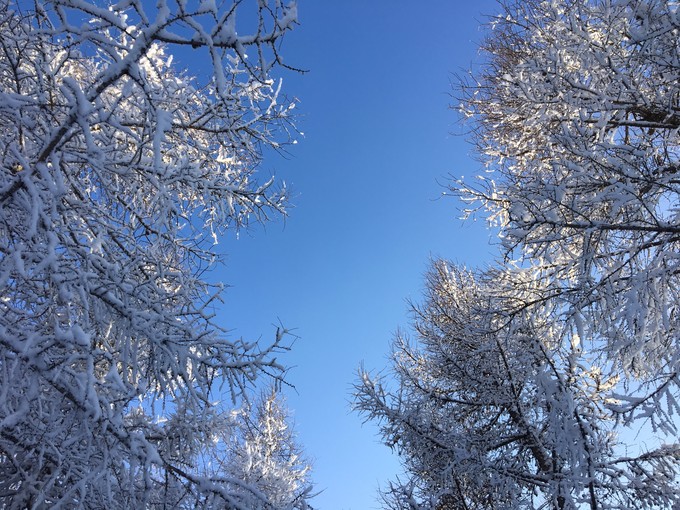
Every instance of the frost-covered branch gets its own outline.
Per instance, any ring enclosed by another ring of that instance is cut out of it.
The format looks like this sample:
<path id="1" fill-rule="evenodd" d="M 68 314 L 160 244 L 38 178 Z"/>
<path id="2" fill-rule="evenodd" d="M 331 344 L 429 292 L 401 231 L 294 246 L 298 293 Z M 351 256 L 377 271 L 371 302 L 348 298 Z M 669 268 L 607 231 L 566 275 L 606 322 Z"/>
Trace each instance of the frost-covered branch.
<path id="1" fill-rule="evenodd" d="M 220 256 L 215 247 L 218 234 L 286 213 L 287 190 L 273 178 L 258 182 L 256 172 L 266 146 L 278 150 L 293 142 L 292 102 L 285 99 L 272 72 L 280 62 L 279 41 L 295 25 L 295 4 L 238 1 L 218 10 L 212 1 L 191 8 L 184 2 L 160 2 L 153 10 L 147 2 L 123 1 L 109 8 L 86 0 L 34 2 L 35 12 L 26 11 L 26 3 L 0 0 L 0 229 L 0 493 L 7 508 L 57 507 L 144 508 L 160 505 L 170 476 L 187 473 L 184 481 L 197 498 L 202 486 L 192 482 L 192 456 L 198 445 L 212 442 L 210 427 L 217 424 L 213 402 L 222 391 L 237 401 L 261 374 L 281 379 L 286 368 L 276 359 L 291 343 L 282 327 L 268 343 L 231 339 L 213 320 L 221 288 L 207 283 L 201 276 Z M 186 40 L 213 66 L 203 81 L 180 70 L 173 60 L 173 44 Z M 179 429 L 167 418 L 180 408 L 194 423 L 194 429 Z M 236 14 L 258 21 L 254 34 L 236 32 Z M 174 455 L 163 446 L 172 439 L 188 457 Z M 245 54 L 255 50 L 256 60 Z"/>
<path id="2" fill-rule="evenodd" d="M 362 370 L 355 394 L 355 408 L 369 419 L 379 422 L 383 442 L 398 452 L 410 478 L 390 483 L 384 497 L 388 508 L 408 509 L 473 508 L 477 509 L 526 508 L 574 509 L 629 508 L 633 499 L 637 508 L 670 508 L 678 502 L 675 475 L 680 467 L 676 449 L 661 447 L 629 459 L 617 455 L 617 416 L 610 410 L 611 392 L 619 382 L 615 379 L 607 380 L 601 370 L 591 365 L 591 354 L 580 347 L 577 338 L 565 343 L 565 331 L 553 321 L 549 305 L 536 305 L 519 310 L 504 301 L 523 290 L 515 281 L 523 275 L 509 271 L 478 275 L 438 260 L 428 275 L 424 303 L 413 306 L 415 339 L 409 342 L 400 334 L 395 341 L 390 376 L 376 377 Z"/>
<path id="3" fill-rule="evenodd" d="M 675 400 L 678 384 L 653 385 L 657 375 L 678 373 L 679 269 L 680 134 L 680 24 L 676 4 L 655 0 L 635 0 L 618 2 L 573 0 L 568 2 L 504 2 L 502 14 L 490 20 L 492 29 L 483 47 L 487 62 L 457 89 L 461 113 L 468 119 L 471 138 L 487 166 L 487 172 L 474 181 L 453 184 L 453 192 L 468 202 L 471 214 L 482 212 L 500 227 L 507 259 L 519 259 L 543 284 L 546 300 L 555 300 L 564 320 L 579 328 L 584 343 L 606 355 L 611 368 L 635 379 L 630 387 L 664 395 L 654 401 Z M 669 430 L 676 427 L 659 405 L 659 418 Z"/>

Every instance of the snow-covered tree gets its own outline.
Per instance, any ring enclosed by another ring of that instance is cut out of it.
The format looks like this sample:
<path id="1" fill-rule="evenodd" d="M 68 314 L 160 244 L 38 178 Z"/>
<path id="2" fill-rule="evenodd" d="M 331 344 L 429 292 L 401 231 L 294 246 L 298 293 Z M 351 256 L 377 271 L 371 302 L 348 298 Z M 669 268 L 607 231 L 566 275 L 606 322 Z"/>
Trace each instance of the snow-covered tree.
<path id="1" fill-rule="evenodd" d="M 282 509 L 309 510 L 309 501 L 313 496 L 313 487 L 309 479 L 310 466 L 296 440 L 285 404 L 277 391 L 272 387 L 267 393 L 263 393 L 258 401 L 232 413 L 217 450 L 221 457 L 214 453 L 210 467 L 215 478 L 221 476 L 232 485 L 230 492 L 243 508 L 270 510 Z M 252 488 L 256 489 L 264 498 L 253 493 Z"/>
<path id="2" fill-rule="evenodd" d="M 385 501 L 394 508 L 481 509 L 512 508 L 678 508 L 680 453 L 677 440 L 680 306 L 680 8 L 668 0 L 501 0 L 502 13 L 492 19 L 483 50 L 485 60 L 458 89 L 460 107 L 487 172 L 476 179 L 451 185 L 453 192 L 469 203 L 468 214 L 483 213 L 500 229 L 505 267 L 476 275 L 438 262 L 428 278 L 425 304 L 415 308 L 415 345 L 398 336 L 392 361 L 397 389 L 392 391 L 388 380 L 362 372 L 355 404 L 370 419 L 381 420 L 383 439 L 402 454 L 409 478 L 388 487 Z M 646 439 L 641 446 L 625 442 L 638 433 Z"/>
<path id="3" fill-rule="evenodd" d="M 391 374 L 379 378 L 363 371 L 357 388 L 355 407 L 368 418 L 380 422 L 383 441 L 399 453 L 409 477 L 392 482 L 383 494 L 386 507 L 396 509 L 493 509 L 542 508 L 558 510 L 589 509 L 669 508 L 680 502 L 680 487 L 674 477 L 680 468 L 680 448 L 667 446 L 625 455 L 616 434 L 614 414 L 608 408 L 610 390 L 618 381 L 608 380 L 581 347 L 578 338 L 565 339 L 547 307 L 508 313 L 528 286 L 514 280 L 522 275 L 496 271 L 478 276 L 439 260 L 428 274 L 424 304 L 413 307 L 416 341 L 411 343 L 405 335 L 397 335 L 391 360 Z"/>
<path id="4" fill-rule="evenodd" d="M 488 171 L 478 179 L 452 186 L 456 192 L 471 203 L 471 210 L 483 209 L 500 228 L 507 259 L 519 259 L 535 278 L 544 281 L 542 299 L 559 301 L 558 318 L 568 327 L 576 327 L 585 347 L 601 354 L 602 368 L 632 381 L 618 408 L 625 418 L 645 417 L 669 433 L 677 432 L 672 415 L 678 411 L 680 295 L 680 13 L 677 2 L 662 0 L 623 0 L 515 1 L 501 2 L 503 13 L 492 19 L 490 33 L 483 47 L 486 63 L 459 88 L 462 112 L 469 118 L 471 136 Z"/>
<path id="5" fill-rule="evenodd" d="M 192 466 L 202 483 L 213 487 L 208 491 L 186 491 L 176 477 L 168 477 L 159 488 L 157 499 L 171 508 L 231 508 L 247 510 L 308 510 L 314 494 L 310 476 L 311 467 L 297 443 L 283 399 L 275 389 L 271 389 L 254 402 L 250 400 L 238 409 L 226 410 L 212 420 L 206 430 L 199 430 L 196 424 L 204 424 L 205 420 L 198 420 L 184 412 L 175 413 L 169 417 L 175 431 L 182 431 L 174 436 L 166 436 L 162 449 L 170 455 L 174 455 L 183 464 Z M 196 448 L 186 448 L 186 438 L 194 438 Z"/>
<path id="6" fill-rule="evenodd" d="M 203 272 L 217 259 L 213 241 L 220 232 L 285 212 L 286 190 L 271 180 L 258 183 L 254 174 L 266 147 L 277 149 L 292 141 L 291 108 L 271 72 L 282 63 L 279 54 L 281 39 L 296 23 L 295 4 L 283 5 L 280 0 L 224 3 L 159 0 L 156 4 L 133 0 L 112 4 L 83 0 L 59 0 L 31 3 L 0 0 L 0 435 L 0 499 L 3 508 L 167 508 L 174 505 L 166 497 L 171 493 L 207 498 L 228 489 L 201 473 L 192 462 L 224 419 L 212 402 L 221 391 L 236 399 L 260 373 L 280 377 L 283 368 L 275 356 L 288 345 L 281 329 L 267 346 L 229 338 L 214 322 L 213 305 L 220 292 L 202 279 Z M 172 52 L 179 48 L 202 52 L 209 72 L 203 81 L 177 69 Z"/>

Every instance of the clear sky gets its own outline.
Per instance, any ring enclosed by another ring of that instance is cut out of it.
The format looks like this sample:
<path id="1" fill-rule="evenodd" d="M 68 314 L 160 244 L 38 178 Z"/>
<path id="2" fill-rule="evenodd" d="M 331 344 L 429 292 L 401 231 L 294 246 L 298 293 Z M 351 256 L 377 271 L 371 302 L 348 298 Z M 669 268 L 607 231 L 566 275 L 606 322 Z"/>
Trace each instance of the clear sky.
<path id="1" fill-rule="evenodd" d="M 379 508 L 376 491 L 399 471 L 398 458 L 380 444 L 375 424 L 362 425 L 362 417 L 350 411 L 351 387 L 361 362 L 369 369 L 384 369 L 393 332 L 408 327 L 407 299 L 418 300 L 429 259 L 440 256 L 475 267 L 487 263 L 497 251 L 483 222 L 462 223 L 454 198 L 440 198 L 449 175 L 469 175 L 481 172 L 464 137 L 453 135 L 462 132 L 451 106 L 450 81 L 479 58 L 477 49 L 483 34 L 479 24 L 498 10 L 494 1 L 423 0 L 419 2 L 396 0 L 299 0 L 300 25 L 285 39 L 282 53 L 289 64 L 310 70 L 306 75 L 284 74 L 284 91 L 300 99 L 298 125 L 305 135 L 287 160 L 274 154 L 265 161 L 260 171 L 284 179 L 294 192 L 293 207 L 288 218 L 235 236 L 227 235 L 218 249 L 228 254 L 226 266 L 211 275 L 229 285 L 219 319 L 236 336 L 270 339 L 279 321 L 301 337 L 282 361 L 292 367 L 287 378 L 297 390 L 286 392 L 300 442 L 314 462 L 314 481 L 322 492 L 315 500 L 315 507 L 327 510 Z"/>

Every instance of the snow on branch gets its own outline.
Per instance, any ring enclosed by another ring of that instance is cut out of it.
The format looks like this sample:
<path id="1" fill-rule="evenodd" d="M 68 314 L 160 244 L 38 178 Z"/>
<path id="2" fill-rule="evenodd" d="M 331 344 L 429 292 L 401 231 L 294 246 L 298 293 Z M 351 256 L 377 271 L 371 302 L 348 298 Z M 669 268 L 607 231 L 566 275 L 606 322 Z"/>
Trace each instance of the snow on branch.
<path id="1" fill-rule="evenodd" d="M 269 343 L 231 339 L 213 319 L 221 288 L 203 281 L 202 275 L 220 256 L 215 247 L 218 234 L 286 213 L 286 187 L 273 178 L 258 182 L 257 169 L 266 147 L 281 150 L 294 141 L 293 102 L 286 99 L 271 71 L 283 65 L 279 52 L 281 38 L 295 26 L 295 4 L 284 6 L 278 1 L 239 1 L 218 9 L 214 3 L 160 2 L 121 1 L 111 7 L 83 0 L 36 1 L 31 12 L 22 1 L 0 0 L 0 165 L 0 495 L 9 507 L 147 508 L 167 502 L 182 491 L 201 492 L 189 477 L 172 489 L 167 476 L 192 472 L 194 442 L 211 443 L 210 427 L 216 424 L 214 400 L 224 390 L 237 400 L 260 374 L 282 379 L 285 369 L 276 357 L 289 348 L 290 338 L 282 328 Z M 178 44 L 206 52 L 209 72 L 204 82 L 179 69 L 173 52 Z M 166 417 L 181 407 L 205 435 L 178 434 Z M 186 446 L 187 457 L 175 457 L 164 448 L 171 436 Z M 237 14 L 252 25 L 252 32 L 238 32 Z"/>

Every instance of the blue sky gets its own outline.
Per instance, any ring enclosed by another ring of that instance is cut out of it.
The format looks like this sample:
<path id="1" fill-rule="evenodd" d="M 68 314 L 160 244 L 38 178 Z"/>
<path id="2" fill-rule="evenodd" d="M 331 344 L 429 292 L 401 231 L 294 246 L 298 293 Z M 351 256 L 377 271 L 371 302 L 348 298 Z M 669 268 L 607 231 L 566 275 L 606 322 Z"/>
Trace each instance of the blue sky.
<path id="1" fill-rule="evenodd" d="M 369 369 L 385 368 L 392 334 L 399 328 L 408 329 L 407 300 L 419 300 L 423 275 L 432 257 L 443 257 L 475 267 L 489 262 L 497 250 L 483 222 L 461 222 L 454 198 L 440 198 L 449 175 L 472 175 L 481 171 L 464 136 L 451 109 L 450 84 L 455 74 L 479 59 L 477 49 L 483 34 L 479 23 L 498 10 L 493 0 L 470 2 L 427 0 L 417 2 L 377 0 L 299 1 L 300 26 L 285 40 L 282 52 L 288 64 L 311 70 L 306 74 L 283 73 L 285 93 L 300 100 L 298 126 L 305 134 L 287 159 L 272 154 L 260 168 L 264 175 L 273 173 L 291 187 L 294 197 L 289 217 L 235 236 L 229 233 L 218 248 L 227 253 L 227 264 L 211 275 L 229 285 L 219 319 L 236 336 L 270 339 L 279 321 L 301 337 L 282 361 L 293 368 L 287 377 L 297 391 L 286 391 L 299 440 L 314 464 L 314 481 L 322 492 L 315 501 L 316 508 L 329 510 L 378 508 L 376 489 L 400 471 L 397 457 L 379 443 L 375 424 L 362 424 L 362 418 L 350 410 L 351 387 L 361 362 Z"/>

